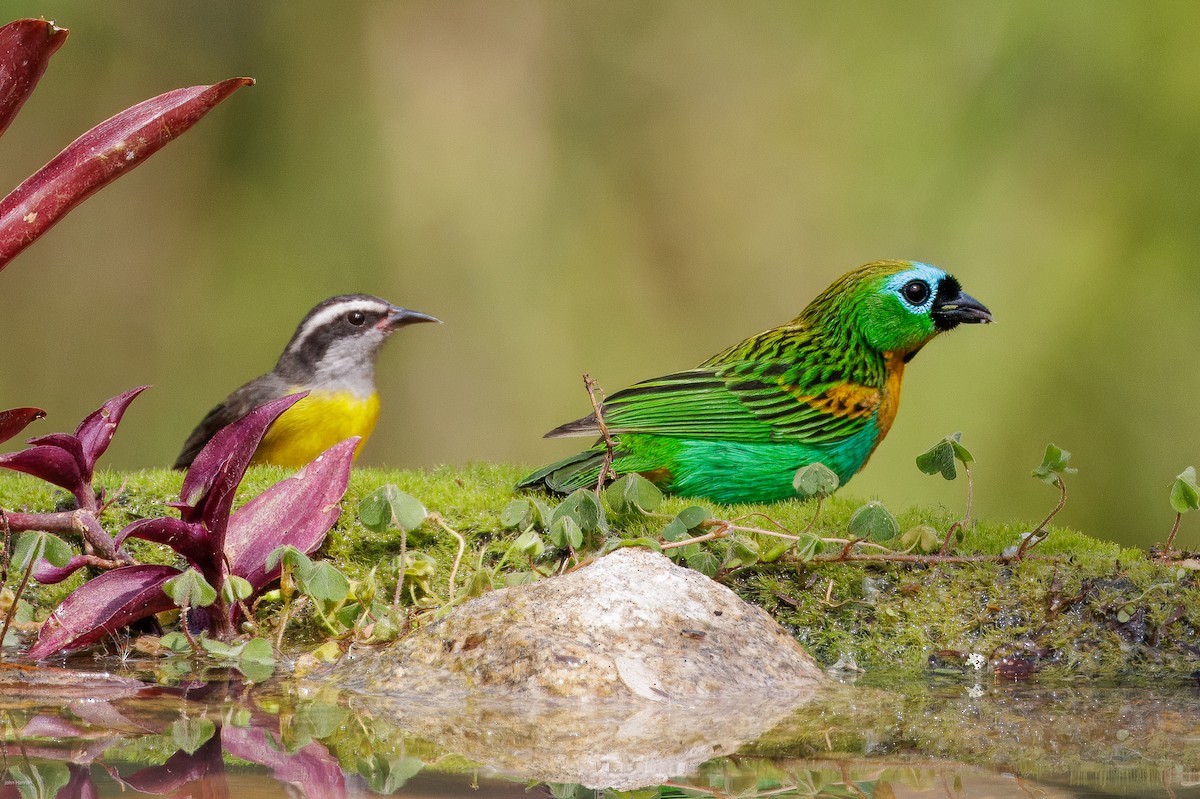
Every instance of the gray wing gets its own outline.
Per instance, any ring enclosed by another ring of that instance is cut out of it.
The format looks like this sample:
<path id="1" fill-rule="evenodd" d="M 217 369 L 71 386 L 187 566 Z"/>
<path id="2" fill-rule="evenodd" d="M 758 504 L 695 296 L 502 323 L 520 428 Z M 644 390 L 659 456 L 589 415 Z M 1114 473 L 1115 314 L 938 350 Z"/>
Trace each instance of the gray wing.
<path id="1" fill-rule="evenodd" d="M 173 465 L 173 469 L 182 470 L 189 468 L 195 458 L 217 431 L 240 418 L 255 408 L 272 399 L 282 396 L 288 392 L 285 380 L 272 373 L 258 378 L 237 389 L 207 414 L 192 432 L 184 444 L 181 452 Z"/>

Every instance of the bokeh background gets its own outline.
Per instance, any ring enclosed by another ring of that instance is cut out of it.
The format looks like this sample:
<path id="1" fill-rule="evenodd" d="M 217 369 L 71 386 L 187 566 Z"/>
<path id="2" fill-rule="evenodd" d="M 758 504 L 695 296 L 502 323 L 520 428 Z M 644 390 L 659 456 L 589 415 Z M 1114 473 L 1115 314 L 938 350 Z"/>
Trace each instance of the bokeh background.
<path id="1" fill-rule="evenodd" d="M 37 430 L 67 429 L 105 398 L 143 382 L 156 386 L 133 405 L 107 462 L 123 469 L 167 465 L 199 417 L 229 390 L 270 367 L 302 314 L 330 294 L 366 290 L 446 320 L 405 330 L 383 352 L 378 375 L 385 411 L 360 463 L 409 467 L 488 460 L 536 463 L 564 455 L 582 441 L 542 441 L 543 431 L 588 410 L 579 374 L 588 371 L 608 390 L 696 363 L 742 337 L 793 318 L 814 294 L 851 266 L 881 257 L 918 258 L 946 267 L 995 312 L 998 325 L 960 330 L 930 345 L 909 368 L 900 416 L 889 438 L 847 490 L 898 507 L 925 501 L 961 508 L 965 486 L 917 473 L 913 456 L 956 429 L 977 455 L 977 510 L 982 517 L 1037 519 L 1053 506 L 1056 492 L 1028 477 L 1049 440 L 1075 453 L 1066 521 L 1099 536 L 1141 546 L 1165 538 L 1173 516 L 1166 501 L 1170 479 L 1200 457 L 1197 255 L 1200 245 L 1200 5 L 1188 3 L 998 2 L 849 3 L 569 2 L 169 2 L 6 0 L 6 16 L 47 16 L 72 33 L 1 145 L 0 185 L 13 186 L 95 122 L 167 89 L 249 74 L 257 80 L 136 171 L 94 196 L 0 275 L 0 407 L 36 404 L 52 414 Z M 1180 544 L 1200 546 L 1200 523 L 1185 519 Z"/>

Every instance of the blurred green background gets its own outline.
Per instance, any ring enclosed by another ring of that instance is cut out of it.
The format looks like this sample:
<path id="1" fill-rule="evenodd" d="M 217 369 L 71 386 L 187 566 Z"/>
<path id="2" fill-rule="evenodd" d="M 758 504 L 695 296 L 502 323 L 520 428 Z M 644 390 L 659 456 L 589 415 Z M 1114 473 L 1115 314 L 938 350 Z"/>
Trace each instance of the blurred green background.
<path id="1" fill-rule="evenodd" d="M 156 386 L 133 405 L 107 463 L 128 468 L 169 464 L 192 425 L 231 389 L 270 367 L 305 310 L 329 294 L 368 290 L 446 321 L 403 331 L 382 354 L 378 375 L 385 411 L 360 463 L 414 467 L 482 460 L 538 463 L 569 453 L 583 441 L 542 441 L 541 433 L 588 410 L 579 374 L 588 371 L 607 389 L 695 364 L 740 338 L 788 320 L 841 272 L 875 258 L 916 258 L 946 267 L 995 312 L 998 325 L 960 330 L 930 345 L 908 370 L 901 412 L 892 433 L 848 491 L 896 507 L 927 501 L 961 509 L 966 485 L 920 475 L 912 458 L 942 435 L 959 429 L 977 456 L 977 512 L 985 517 L 1038 519 L 1053 506 L 1057 494 L 1028 476 L 1049 440 L 1075 453 L 1065 521 L 1102 537 L 1144 545 L 1165 538 L 1173 517 L 1166 500 L 1171 478 L 1199 458 L 1197 260 L 1200 215 L 1200 5 L 1186 3 L 1000 2 L 853 3 L 559 2 L 85 2 L 8 0 L 7 17 L 45 15 L 72 33 L 1 145 L 3 185 L 12 187 L 87 128 L 127 106 L 164 90 L 246 74 L 258 79 L 146 164 L 85 203 L 0 275 L 0 407 L 39 404 L 52 415 L 35 430 L 67 429 L 107 397 L 144 382 Z M 1197 520 L 1185 519 L 1179 543 L 1200 546 Z"/>

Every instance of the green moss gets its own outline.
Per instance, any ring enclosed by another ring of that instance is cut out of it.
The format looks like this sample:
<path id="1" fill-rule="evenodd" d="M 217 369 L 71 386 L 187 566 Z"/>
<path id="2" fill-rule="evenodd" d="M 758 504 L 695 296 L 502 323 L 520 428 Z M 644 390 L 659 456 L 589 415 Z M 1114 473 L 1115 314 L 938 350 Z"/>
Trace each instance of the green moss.
<path id="1" fill-rule="evenodd" d="M 1017 655 L 1034 659 L 1042 671 L 1097 675 L 1128 673 L 1188 673 L 1197 667 L 1193 645 L 1200 622 L 1200 591 L 1194 573 L 1152 562 L 1144 553 L 1054 527 L 1035 552 L 1039 558 L 1017 563 L 910 564 L 800 563 L 785 559 L 732 572 L 722 580 L 745 598 L 764 607 L 797 636 L 820 662 L 829 664 L 846 654 L 868 669 L 913 673 L 927 668 L 930 656 L 942 652 L 941 664 L 954 667 L 960 654 Z M 467 546 L 456 584 L 463 587 L 480 561 L 488 569 L 499 564 L 517 532 L 501 528 L 499 518 L 524 470 L 512 465 L 476 464 L 427 470 L 355 469 L 343 505 L 343 513 L 321 552 L 354 579 L 377 567 L 384 586 L 394 585 L 399 533 L 371 533 L 357 521 L 357 506 L 363 497 L 388 482 L 415 496 L 466 538 Z M 164 503 L 177 498 L 182 476 L 170 470 L 101 474 L 96 481 L 114 495 L 124 486 L 101 520 L 112 532 L 136 518 L 162 513 Z M 692 504 L 703 505 L 715 518 L 742 519 L 744 525 L 801 531 L 811 524 L 816 504 L 789 502 L 766 506 L 723 506 L 667 498 L 659 513 L 671 515 Z M 24 475 L 0 474 L 0 504 L 13 510 L 50 511 L 66 494 Z M 434 601 L 446 601 L 449 567 L 457 551 L 457 541 L 432 523 L 408 535 L 408 548 L 432 555 L 440 566 L 430 584 Z M 1015 543 L 1028 524 L 979 522 L 965 533 L 954 554 L 998 554 Z M 841 537 L 861 499 L 841 494 L 825 502 L 813 531 L 824 537 Z M 902 530 L 923 523 L 945 531 L 956 517 L 949 509 L 907 508 L 896 514 Z M 251 468 L 238 494 L 241 503 L 288 474 L 286 469 Z M 614 522 L 614 532 L 624 537 L 657 536 L 667 519 L 656 517 Z M 74 585 L 35 587 L 29 595 L 45 613 Z M 173 552 L 139 541 L 134 554 L 144 561 L 170 562 Z M 495 582 L 502 585 L 506 571 L 529 568 L 510 557 Z"/>

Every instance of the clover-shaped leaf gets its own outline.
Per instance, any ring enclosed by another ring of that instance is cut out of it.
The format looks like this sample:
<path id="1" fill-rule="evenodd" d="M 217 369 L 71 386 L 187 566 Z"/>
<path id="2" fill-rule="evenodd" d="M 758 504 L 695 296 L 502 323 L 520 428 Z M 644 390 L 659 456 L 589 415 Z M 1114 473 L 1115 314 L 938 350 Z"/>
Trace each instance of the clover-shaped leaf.
<path id="1" fill-rule="evenodd" d="M 1047 445 L 1042 464 L 1031 472 L 1032 476 L 1052 486 L 1059 486 L 1061 475 L 1077 473 L 1077 469 L 1067 465 L 1071 457 L 1071 453 L 1060 448 L 1051 442 Z"/>
<path id="2" fill-rule="evenodd" d="M 420 527 L 429 514 L 421 502 L 411 495 L 402 491 L 393 484 L 387 484 L 368 495 L 359 504 L 359 517 L 365 527 L 379 534 L 389 529 L 400 529 L 406 532 L 411 532 Z"/>
<path id="3" fill-rule="evenodd" d="M 622 516 L 652 513 L 661 505 L 663 495 L 660 489 L 640 474 L 632 473 L 623 476 L 609 485 L 605 491 L 605 499 L 610 509 L 618 515 Z"/>
<path id="4" fill-rule="evenodd" d="M 527 499 L 515 499 L 506 504 L 500 515 L 500 525 L 506 529 L 524 529 L 532 525 L 533 507 Z"/>
<path id="5" fill-rule="evenodd" d="M 925 553 L 937 551 L 942 546 L 942 540 L 936 529 L 928 525 L 917 525 L 904 532 L 899 541 L 899 546 L 903 551 L 912 549 L 918 552 Z"/>
<path id="6" fill-rule="evenodd" d="M 183 608 L 198 607 L 206 607 L 213 604 L 217 597 L 217 591 L 204 577 L 200 572 L 193 568 L 189 568 L 177 576 L 167 580 L 162 584 L 163 591 L 170 597 L 177 607 Z"/>
<path id="7" fill-rule="evenodd" d="M 65 567 L 73 555 L 71 548 L 66 542 L 54 535 L 43 531 L 27 531 L 19 536 L 14 547 L 11 563 L 17 570 L 22 572 L 43 558 L 54 567 Z"/>
<path id="8" fill-rule="evenodd" d="M 1178 513 L 1182 513 L 1192 510 L 1200 509 L 1200 488 L 1197 484 L 1197 473 L 1195 467 L 1189 466 L 1174 479 L 1170 492 L 1170 502 L 1173 509 Z"/>
<path id="9" fill-rule="evenodd" d="M 973 462 L 973 456 L 961 443 L 961 432 L 956 432 L 945 437 L 916 458 L 916 464 L 923 473 L 931 475 L 940 474 L 947 480 L 954 480 L 957 476 L 956 460 L 966 465 Z"/>
<path id="10" fill-rule="evenodd" d="M 793 485 L 796 492 L 802 499 L 825 498 L 833 494 L 841 484 L 837 474 L 820 462 L 814 462 L 798 470 L 795 474 L 793 481 Z"/>
<path id="11" fill-rule="evenodd" d="M 565 516 L 571 517 L 580 529 L 585 532 L 608 529 L 602 508 L 594 493 L 586 489 L 578 489 L 559 504 L 553 511 L 550 526 L 552 531 L 559 519 Z"/>
<path id="12" fill-rule="evenodd" d="M 864 538 L 879 541 L 889 540 L 897 535 L 899 531 L 899 526 L 895 518 L 886 508 L 883 504 L 877 501 L 871 501 L 859 508 L 852 516 L 848 524 L 848 529 L 851 534 L 859 538 Z"/>

